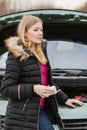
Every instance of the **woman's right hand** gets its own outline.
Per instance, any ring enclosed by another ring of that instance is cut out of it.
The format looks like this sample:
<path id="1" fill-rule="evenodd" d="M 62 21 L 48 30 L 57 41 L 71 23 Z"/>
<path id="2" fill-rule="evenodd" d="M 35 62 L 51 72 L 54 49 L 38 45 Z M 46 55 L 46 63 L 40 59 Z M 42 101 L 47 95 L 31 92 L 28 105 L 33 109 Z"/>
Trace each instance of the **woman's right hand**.
<path id="1" fill-rule="evenodd" d="M 49 97 L 49 93 L 51 96 L 51 94 L 55 94 L 55 91 L 50 88 L 49 86 L 39 85 L 34 85 L 34 92 L 40 96 L 40 97 L 45 98 Z"/>

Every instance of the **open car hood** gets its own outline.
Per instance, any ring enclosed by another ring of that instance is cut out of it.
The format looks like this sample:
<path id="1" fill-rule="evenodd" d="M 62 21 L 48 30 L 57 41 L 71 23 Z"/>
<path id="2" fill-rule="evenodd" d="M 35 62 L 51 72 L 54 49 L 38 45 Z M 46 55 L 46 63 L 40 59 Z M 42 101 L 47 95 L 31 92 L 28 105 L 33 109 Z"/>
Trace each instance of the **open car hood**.
<path id="1" fill-rule="evenodd" d="M 59 37 L 53 34 L 55 33 L 52 32 L 56 31 L 60 38 L 62 37 L 63 38 L 69 37 L 74 40 L 82 39 L 83 41 L 87 41 L 87 40 L 86 36 L 82 33 L 81 28 L 82 30 L 81 26 L 84 25 L 85 25 L 84 32 L 85 33 L 87 34 L 86 31 L 87 33 L 87 14 L 86 12 L 74 11 L 68 10 L 52 9 L 40 9 L 38 10 L 31 10 L 20 12 L 14 13 L 7 15 L 1 16 L 0 19 L 0 44 L 3 44 L 3 41 L 10 36 L 15 35 L 16 35 L 16 31 L 17 25 L 22 17 L 24 15 L 28 15 L 30 14 L 38 16 L 43 20 L 44 26 L 46 23 L 46 26 L 44 28 L 44 32 L 45 36 L 47 39 L 51 38 L 55 37 L 53 38 Z M 62 30 L 58 32 L 57 27 L 60 29 L 60 27 L 58 26 L 64 26 L 61 29 Z M 65 35 L 63 34 L 62 29 L 65 30 Z M 78 28 L 77 32 L 75 26 L 76 24 Z M 73 37 L 73 32 L 77 33 L 76 34 L 76 36 L 74 35 Z M 67 33 L 66 35 L 66 31 L 67 29 Z M 53 28 L 53 31 L 50 31 L 52 30 Z M 50 22 L 50 27 L 49 25 Z M 78 32 L 78 37 L 77 35 Z M 74 25 L 74 29 L 73 27 Z"/>

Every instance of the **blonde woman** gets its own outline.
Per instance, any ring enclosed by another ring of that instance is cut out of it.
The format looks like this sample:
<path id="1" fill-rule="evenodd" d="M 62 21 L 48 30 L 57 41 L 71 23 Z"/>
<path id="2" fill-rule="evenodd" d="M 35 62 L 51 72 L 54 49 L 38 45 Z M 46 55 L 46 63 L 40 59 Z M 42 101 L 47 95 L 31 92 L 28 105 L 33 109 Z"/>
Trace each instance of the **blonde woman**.
<path id="1" fill-rule="evenodd" d="M 79 104 L 81 107 L 82 103 L 82 102 L 73 99 L 69 99 L 67 95 L 58 87 L 60 86 L 53 86 L 54 84 L 52 78 L 51 72 L 51 68 L 49 62 L 46 51 L 47 42 L 43 39 L 43 24 L 40 18 L 30 15 L 28 15 L 23 17 L 18 26 L 18 36 L 16 37 L 12 37 L 6 40 L 6 45 L 9 51 L 7 62 L 6 72 L 2 81 L 1 88 L 1 94 L 9 99 L 9 101 L 6 113 L 5 130 L 54 130 L 53 125 L 51 124 L 56 124 L 60 127 L 64 127 L 61 119 L 58 113 L 57 105 L 57 99 L 60 98 L 62 103 L 72 107 L 76 107 L 73 103 Z"/>

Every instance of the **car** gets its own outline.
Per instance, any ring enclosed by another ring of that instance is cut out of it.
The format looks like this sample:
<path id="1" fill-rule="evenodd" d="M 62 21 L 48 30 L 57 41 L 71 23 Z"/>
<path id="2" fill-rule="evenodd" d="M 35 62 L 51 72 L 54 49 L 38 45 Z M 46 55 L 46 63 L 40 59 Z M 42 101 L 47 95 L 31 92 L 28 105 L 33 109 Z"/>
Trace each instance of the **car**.
<path id="1" fill-rule="evenodd" d="M 39 9 L 35 10 L 31 10 L 5 15 L 0 17 L 0 82 L 1 82 L 5 72 L 6 67 L 6 63 L 8 52 L 5 46 L 4 41 L 6 39 L 11 36 L 15 36 L 16 32 L 17 26 L 22 17 L 22 16 L 30 14 L 40 17 L 43 21 L 44 25 L 44 36 L 47 40 L 48 41 L 47 50 L 48 55 L 50 62 L 50 63 L 52 70 L 52 76 L 55 83 L 60 86 L 60 87 L 70 98 L 74 98 L 83 101 L 84 106 L 80 107 L 78 105 L 75 109 L 62 105 L 59 99 L 59 106 L 58 104 L 60 114 L 63 122 L 64 122 L 65 128 L 61 128 L 61 130 L 87 130 L 87 56 L 87 13 L 85 12 L 71 10 L 51 9 Z M 0 108 L 1 125 L 0 128 L 4 127 L 3 122 L 4 124 L 5 114 L 8 100 L 3 98 L 1 94 L 0 107 L 3 104 L 4 111 L 2 112 L 3 109 Z"/>

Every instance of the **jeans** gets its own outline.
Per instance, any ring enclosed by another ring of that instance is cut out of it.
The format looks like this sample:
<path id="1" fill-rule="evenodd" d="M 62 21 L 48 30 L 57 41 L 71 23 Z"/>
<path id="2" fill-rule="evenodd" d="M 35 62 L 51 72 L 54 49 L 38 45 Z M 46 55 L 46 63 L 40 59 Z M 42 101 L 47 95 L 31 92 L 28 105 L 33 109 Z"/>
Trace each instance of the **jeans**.
<path id="1" fill-rule="evenodd" d="M 40 108 L 39 119 L 39 130 L 55 130 L 52 123 L 50 121 L 46 115 L 43 109 L 44 108 Z M 57 129 L 56 128 L 56 130 L 57 130 Z M 59 130 L 59 129 L 58 128 L 58 130 Z"/>

